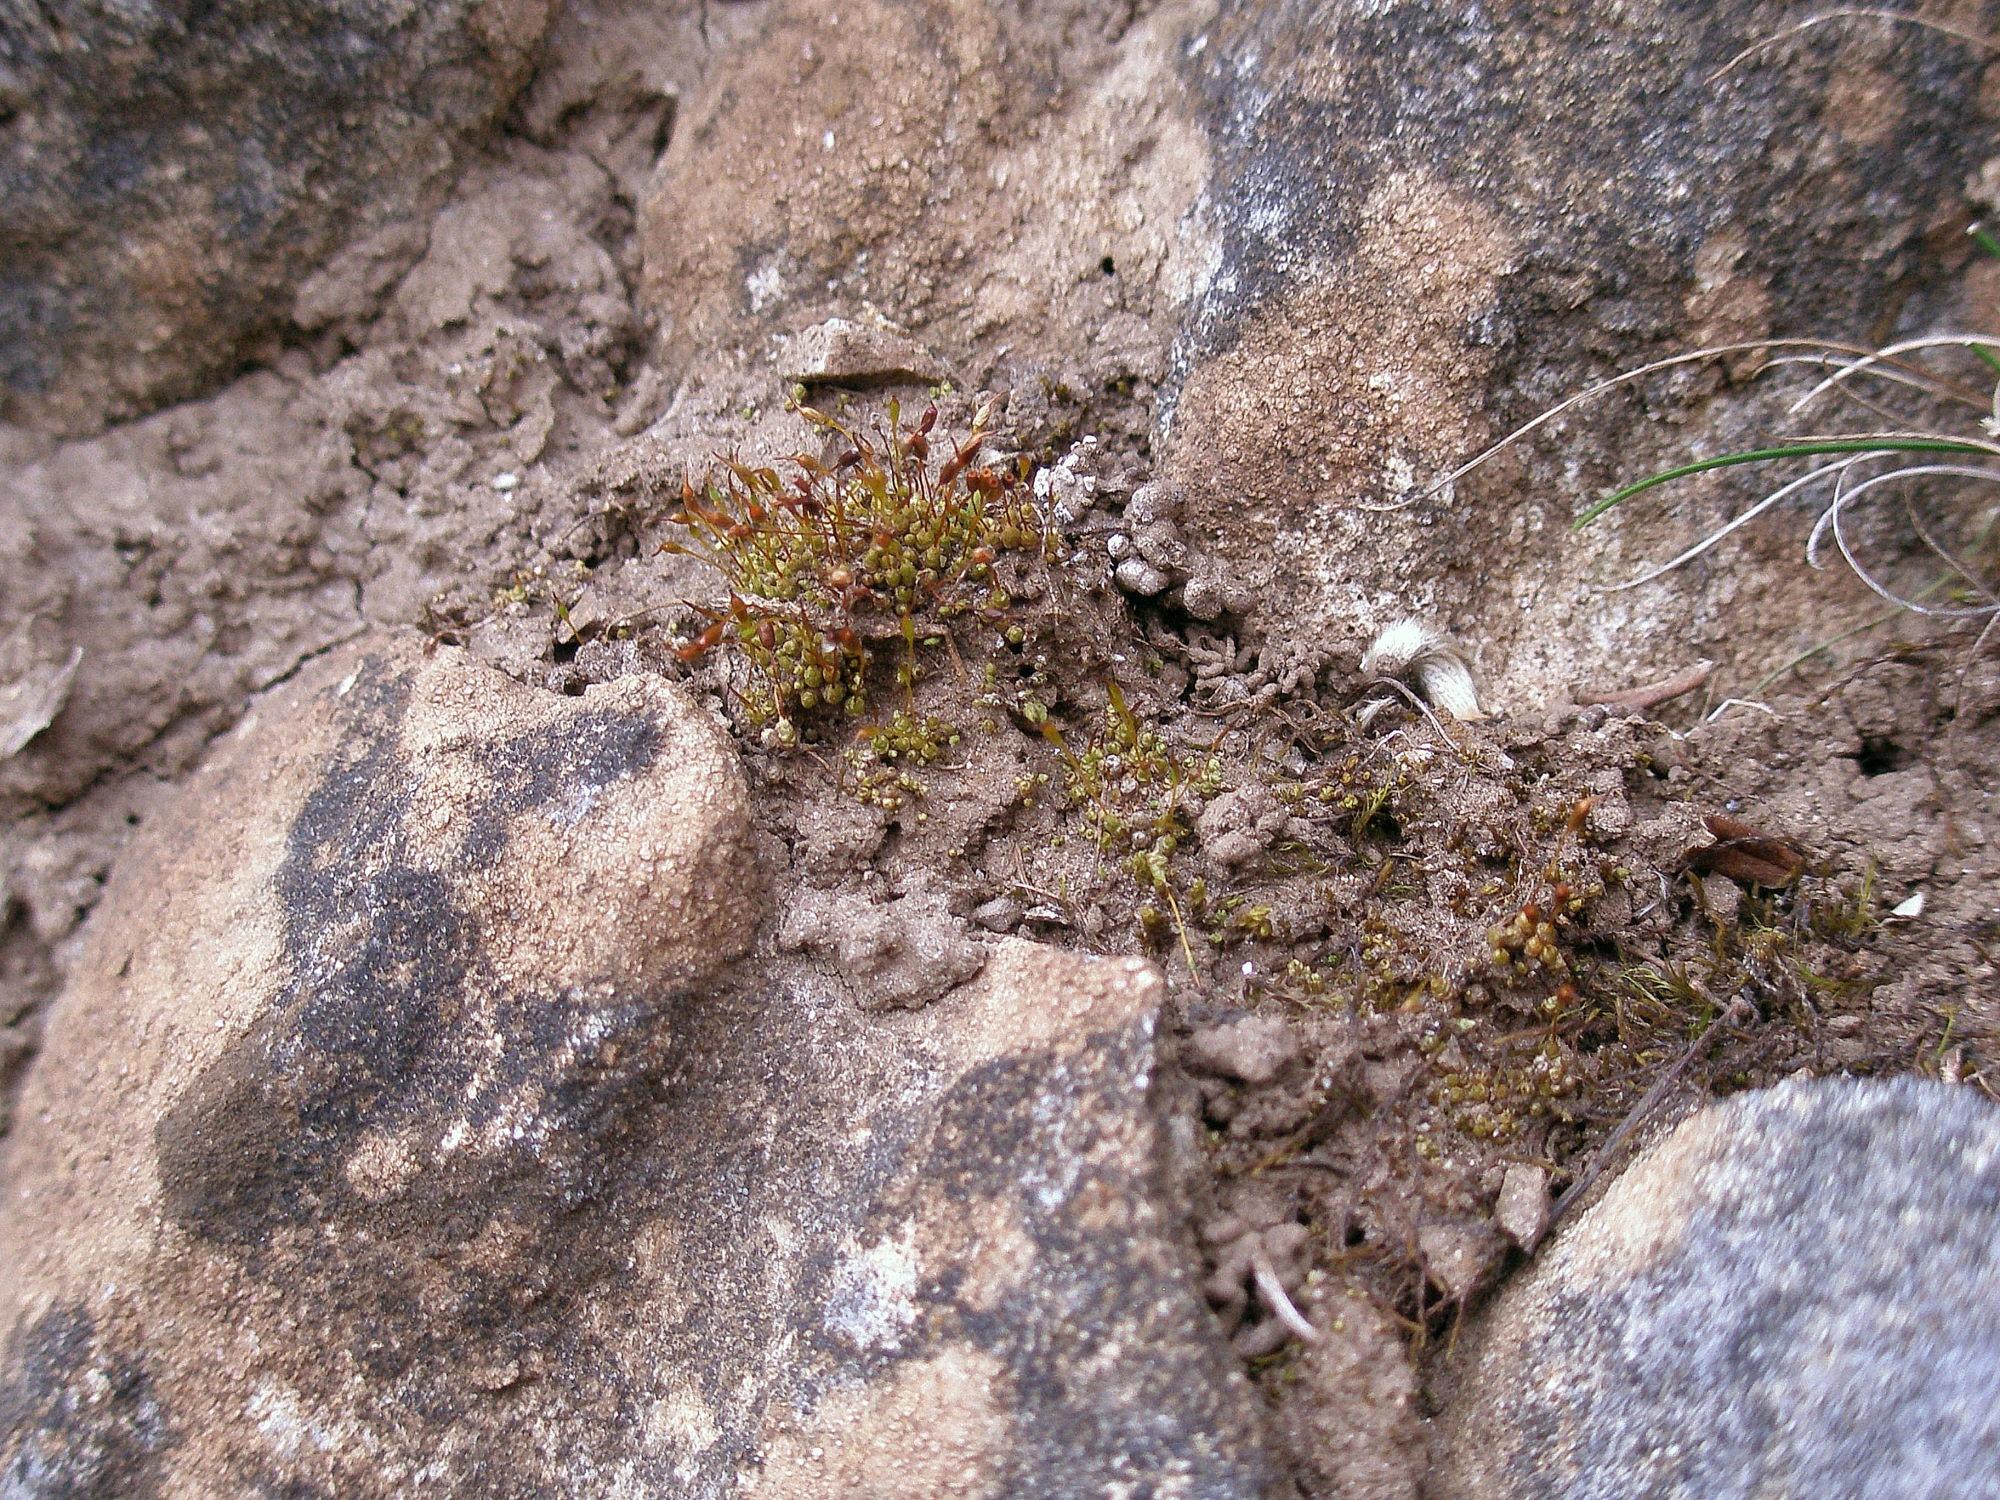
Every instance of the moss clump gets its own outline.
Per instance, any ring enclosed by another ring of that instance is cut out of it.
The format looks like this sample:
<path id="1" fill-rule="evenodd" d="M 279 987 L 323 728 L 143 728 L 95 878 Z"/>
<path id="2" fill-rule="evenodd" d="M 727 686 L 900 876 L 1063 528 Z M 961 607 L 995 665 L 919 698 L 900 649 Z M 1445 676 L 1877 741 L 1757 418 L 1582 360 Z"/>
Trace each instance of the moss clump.
<path id="1" fill-rule="evenodd" d="M 924 796 L 925 786 L 910 768 L 935 764 L 947 750 L 958 745 L 961 735 L 948 721 L 934 716 L 921 717 L 900 709 L 880 724 L 863 726 L 857 735 L 857 743 L 842 754 L 854 776 L 853 795 L 862 803 L 891 813 L 900 810 L 907 800 Z"/>
<path id="2" fill-rule="evenodd" d="M 1200 760 L 1171 748 L 1159 730 L 1141 721 L 1113 681 L 1103 723 L 1080 753 L 1068 751 L 1051 724 L 1043 732 L 1064 751 L 1065 790 L 1072 804 L 1081 808 L 1083 829 L 1100 851 L 1125 858 L 1135 879 L 1146 890 L 1165 893 L 1171 861 L 1193 832 L 1191 807 L 1195 800 L 1213 797 L 1221 785 L 1221 762 L 1214 755 Z"/>
<path id="3" fill-rule="evenodd" d="M 1007 555 L 1054 560 L 1061 546 L 1032 501 L 1028 465 L 981 464 L 989 410 L 982 407 L 964 439 L 933 451 L 934 405 L 907 429 L 893 401 L 885 425 L 867 429 L 799 404 L 791 408 L 830 439 L 831 462 L 800 452 L 774 466 L 724 459 L 700 481 L 685 479 L 673 523 L 686 529 L 687 540 L 662 542 L 660 551 L 697 557 L 715 569 L 728 585 L 729 601 L 679 653 L 687 661 L 727 644 L 750 664 L 751 687 L 738 696 L 769 744 L 796 744 L 805 720 L 818 713 L 862 717 L 868 710 L 876 648 L 887 642 L 901 646 L 895 679 L 907 691 L 918 679 L 920 647 L 941 646 L 950 621 L 969 614 L 1002 625 L 1014 600 L 999 565 Z"/>

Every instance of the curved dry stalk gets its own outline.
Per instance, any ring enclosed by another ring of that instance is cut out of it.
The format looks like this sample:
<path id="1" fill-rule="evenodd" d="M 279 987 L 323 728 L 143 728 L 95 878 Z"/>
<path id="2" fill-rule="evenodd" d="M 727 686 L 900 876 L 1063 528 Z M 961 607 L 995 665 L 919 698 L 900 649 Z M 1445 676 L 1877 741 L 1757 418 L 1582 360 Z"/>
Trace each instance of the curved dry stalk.
<path id="1" fill-rule="evenodd" d="M 1912 529 L 1922 543 L 1963 578 L 1972 589 L 1990 601 L 2000 604 L 2000 596 L 1970 567 L 1932 535 L 1925 522 L 1919 515 L 1912 500 L 1907 495 L 1903 497 L 1904 513 Z"/>
<path id="2" fill-rule="evenodd" d="M 1425 500 L 1476 469 L 1503 450 L 1565 412 L 1615 388 L 1668 369 L 1736 354 L 1786 349 L 1813 350 L 1862 358 L 1875 350 L 1824 339 L 1788 338 L 1756 340 L 1712 346 L 1653 361 L 1596 383 L 1550 407 L 1494 443 L 1444 477 L 1421 490 L 1388 505 L 1364 505 L 1355 507 L 1375 514 L 1397 511 Z"/>
<path id="3" fill-rule="evenodd" d="M 1886 449 L 1902 452 L 1912 451 L 1908 445 L 1919 443 L 1933 445 L 1932 451 L 1964 452 L 2000 459 L 2000 441 L 1981 437 L 1969 437 L 1915 429 L 1889 429 L 1870 432 L 1809 433 L 1788 437 L 1782 441 L 1788 445 L 1848 443 L 1859 445 L 1879 443 Z"/>
<path id="4" fill-rule="evenodd" d="M 1604 588 L 1603 593 L 1621 592 L 1641 586 L 1675 570 L 1714 547 L 1731 534 L 1786 498 L 1828 474 L 1844 470 L 1854 464 L 1883 455 L 1864 452 L 1815 469 L 1765 496 L 1748 509 L 1670 561 L 1626 582 Z"/>
<path id="5" fill-rule="evenodd" d="M 1858 363 L 1842 365 L 1836 375 L 1823 382 L 1819 390 L 1841 382 L 1846 374 L 1858 372 L 1867 374 L 1875 379 L 1906 386 L 1936 400 L 1958 401 L 1983 412 L 1987 403 L 1982 396 L 1977 398 L 1928 370 L 1912 364 L 1886 361 L 1862 369 Z M 1766 369 L 1790 365 L 1808 365 L 1824 370 L 1833 362 L 1823 357 L 1794 355 L 1768 361 Z M 1800 398 L 1788 410 L 1788 414 L 1800 411 L 1816 392 Z M 1840 390 L 1851 399 L 1857 399 L 1856 394 L 1843 383 Z"/>
<path id="6" fill-rule="evenodd" d="M 1860 562 L 1850 545 L 1841 522 L 1846 506 L 1877 485 L 1929 475 L 1955 476 L 2000 483 L 2000 471 L 1960 465 L 1919 465 L 1895 469 L 1868 479 L 1850 489 L 1845 486 L 1845 473 L 1838 477 L 1834 499 L 1816 524 L 1807 544 L 1808 563 L 1817 569 L 1824 566 L 1819 555 L 1826 535 L 1830 532 L 1844 561 L 1867 587 L 1892 604 L 1925 617 L 1954 619 L 1983 618 L 2000 613 L 2000 603 L 1970 607 L 1934 607 L 1900 595 L 1879 582 Z"/>
<path id="7" fill-rule="evenodd" d="M 1944 347 L 2000 349 L 2000 338 L 1978 334 L 1951 333 L 1928 335 L 1891 344 L 1861 356 L 1817 384 L 1796 401 L 1787 411 L 1796 415 L 1821 394 L 1857 373 L 1878 373 L 1876 367 L 1901 355 L 1927 349 Z M 1974 399 L 1962 392 L 1954 392 L 1949 385 L 1937 377 L 1931 376 L 1933 393 L 1948 399 L 1958 399 L 1983 410 L 1987 404 L 1984 398 Z"/>
<path id="8" fill-rule="evenodd" d="M 1388 687 L 1405 699 L 1425 717 L 1439 736 L 1448 751 L 1457 754 L 1458 748 L 1429 704 L 1410 688 L 1395 678 L 1386 676 L 1372 679 L 1369 687 Z M 1364 716 L 1358 721 L 1357 727 L 1365 729 L 1374 716 L 1374 711 L 1364 708 Z M 1377 700 L 1385 706 L 1388 700 Z"/>
<path id="9" fill-rule="evenodd" d="M 1841 20 L 1870 19 L 1917 26 L 1990 51 L 2000 51 L 2000 44 L 1991 39 L 1937 20 L 1905 12 L 1873 7 L 1844 7 L 1817 14 L 1753 43 L 1739 52 L 1708 78 L 1711 83 L 1718 81 L 1751 56 L 1815 28 Z"/>

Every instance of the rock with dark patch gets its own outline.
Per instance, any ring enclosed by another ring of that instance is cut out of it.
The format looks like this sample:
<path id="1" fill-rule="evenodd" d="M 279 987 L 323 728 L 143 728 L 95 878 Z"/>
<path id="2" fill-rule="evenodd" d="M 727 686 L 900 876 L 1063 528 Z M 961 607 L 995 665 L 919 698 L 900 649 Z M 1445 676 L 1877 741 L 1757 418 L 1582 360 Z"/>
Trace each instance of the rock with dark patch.
<path id="1" fill-rule="evenodd" d="M 1160 978 L 1143 960 L 1095 961 L 1002 939 L 980 977 L 918 1013 L 866 1014 L 809 960 L 767 956 L 733 968 L 763 911 L 743 779 L 725 735 L 678 689 L 632 677 L 569 698 L 528 690 L 452 652 L 392 649 L 329 658 L 258 710 L 122 865 L 47 1036 L 6 1161 L 0 1240 L 0 1474 L 96 1492 L 631 1493 L 724 1496 L 1100 1494 L 1120 1484 L 1167 1497 L 1254 1494 L 1269 1481 L 1253 1400 L 1202 1303 L 1194 1254 L 1173 1232 L 1151 1091 Z"/>
<path id="2" fill-rule="evenodd" d="M 1229 2 L 1186 48 L 1216 156 L 1190 236 L 1203 242 L 1209 271 L 1178 338 L 1162 421 L 1167 475 L 1183 487 L 1187 540 L 1253 593 L 1254 630 L 1290 645 L 1360 642 L 1401 614 L 1420 610 L 1479 649 L 1503 711 L 1551 701 L 1579 674 L 1651 671 L 1697 627 L 1712 642 L 1712 611 L 1733 599 L 1732 568 L 1681 593 L 1658 589 L 1599 640 L 1553 625 L 1555 604 L 1670 556 L 1743 503 L 1727 486 L 1700 492 L 1701 509 L 1634 504 L 1598 526 L 1586 546 L 1562 540 L 1571 515 L 1614 485 L 1688 456 L 1690 413 L 1705 452 L 1761 446 L 1794 392 L 1728 389 L 1757 359 L 1695 371 L 1593 405 L 1453 490 L 1417 497 L 1490 440 L 1603 375 L 1706 345 L 1808 334 L 1869 343 L 1932 313 L 1934 293 L 1964 262 L 1962 185 L 1983 159 L 1994 125 L 1988 54 L 1949 36 L 1856 13 L 1731 59 L 1798 21 L 1797 8 L 1759 0 L 1699 6 L 1655 0 L 1613 8 Z M 1800 589 L 1796 598 L 1759 598 L 1757 627 L 1787 641 L 1823 617 L 1825 602 Z M 1735 539 L 1731 556 L 1792 557 L 1803 536 L 1780 527 Z"/>
<path id="3" fill-rule="evenodd" d="M 1443 1425 L 1444 1493 L 1518 1500 L 1731 1500 L 1758 1495 L 1966 1500 L 1990 1494 L 2000 1451 L 2000 1110 L 1970 1088 L 1903 1080 L 1790 1083 L 1705 1108 L 1640 1160 L 1500 1296 L 1477 1335 Z"/>
<path id="4" fill-rule="evenodd" d="M 524 80 L 550 13 L 549 0 L 489 0 L 406 6 L 359 0 L 329 4 L 230 0 L 200 7 L 79 3 L 11 8 L 0 30 L 0 412 L 75 431 L 193 394 L 240 358 L 250 338 L 279 326 L 303 277 L 348 242 L 390 237 L 405 268 L 424 247 L 411 222 L 434 211 L 465 143 L 495 119 Z"/>
<path id="5" fill-rule="evenodd" d="M 144 1366 L 120 1345 L 105 1343 L 93 1317 L 74 1301 L 53 1304 L 19 1329 L 10 1367 L 0 1378 L 0 1434 L 20 1435 L 0 1472 L 0 1494 L 15 1496 L 65 1495 L 86 1496 L 141 1495 L 155 1492 L 162 1470 L 160 1459 L 174 1439 Z"/>

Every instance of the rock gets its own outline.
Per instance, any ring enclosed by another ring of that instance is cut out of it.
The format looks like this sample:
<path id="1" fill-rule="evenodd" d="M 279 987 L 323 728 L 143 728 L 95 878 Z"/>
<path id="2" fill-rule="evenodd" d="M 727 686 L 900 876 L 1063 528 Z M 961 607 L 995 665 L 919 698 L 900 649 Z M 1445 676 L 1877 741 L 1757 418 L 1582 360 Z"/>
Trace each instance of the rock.
<path id="1" fill-rule="evenodd" d="M 685 103 L 672 142 L 640 213 L 644 303 L 661 328 L 660 359 L 670 381 L 711 367 L 718 347 L 755 344 L 877 305 L 953 370 L 975 371 L 1002 357 L 1035 362 L 1016 390 L 1040 389 L 1043 371 L 1074 367 L 1082 380 L 1156 381 L 1163 373 L 1168 322 L 1149 315 L 1193 274 L 1177 225 L 1197 190 L 1207 155 L 1187 112 L 1177 65 L 1183 17 L 1177 12 L 1137 16 L 1071 0 L 1025 12 L 968 0 L 856 0 L 833 11 L 809 0 L 779 0 L 738 45 L 720 48 L 706 80 Z M 771 128 L 771 101 L 785 100 L 785 128 Z"/>
<path id="2" fill-rule="evenodd" d="M 78 647 L 35 650 L 35 618 L 24 618 L 0 648 L 0 761 L 15 755 L 53 722 L 65 703 L 84 652 Z"/>
<path id="3" fill-rule="evenodd" d="M 1548 1176 L 1546 1168 L 1519 1162 L 1506 1166 L 1494 1212 L 1494 1220 L 1498 1228 L 1517 1245 L 1527 1247 L 1535 1245 L 1545 1231 L 1551 1209 L 1547 1189 Z"/>
<path id="4" fill-rule="evenodd" d="M 1119 587 L 1131 593 L 1148 598 L 1161 594 L 1169 587 L 1172 580 L 1168 575 L 1141 557 L 1129 556 L 1118 562 L 1114 571 L 1115 580 Z"/>
<path id="5" fill-rule="evenodd" d="M 1037 470 L 1032 484 L 1036 501 L 1048 507 L 1059 523 L 1065 526 L 1073 525 L 1092 509 L 1098 498 L 1100 479 L 1089 470 L 1095 459 L 1096 438 L 1092 437 L 1074 447 L 1055 464 Z M 1112 549 L 1114 559 L 1126 555 L 1130 548 L 1130 539 L 1113 536 L 1106 545 L 1121 544 Z"/>
<path id="6" fill-rule="evenodd" d="M 1729 1500 L 1763 1494 L 1965 1498 L 1987 1494 L 2000 1441 L 2000 1283 L 2000 1111 L 1972 1089 L 1907 1079 L 1795 1081 L 1704 1108 L 1639 1160 L 1502 1291 L 1474 1335 L 1456 1394 L 1443 1415 L 1444 1493 L 1489 1496 Z"/>
<path id="7" fill-rule="evenodd" d="M 1252 604 L 1252 596 L 1233 583 L 1227 572 L 1212 564 L 1200 564 L 1182 586 L 1182 605 L 1193 620 L 1211 624 L 1227 613 L 1244 611 Z"/>
<path id="8" fill-rule="evenodd" d="M 1744 889 L 1721 873 L 1699 876 L 1700 898 L 1709 915 L 1720 930 L 1733 930 L 1738 921 L 1744 900 Z"/>
<path id="9" fill-rule="evenodd" d="M 633 677 L 567 697 L 527 689 L 451 651 L 380 646 L 316 661 L 223 741 L 173 809 L 147 822 L 100 905 L 27 1084 L 0 1183 L 0 1471 L 18 1487 L 74 1493 L 633 1493 L 772 1496 L 1098 1493 L 1123 1482 L 1163 1495 L 1261 1494 L 1272 1482 L 1251 1392 L 1222 1347 L 1163 1191 L 1162 1135 L 1150 1096 L 1161 979 L 1143 960 L 1093 960 L 1007 940 L 978 979 L 920 1014 L 866 1015 L 810 962 L 769 953 L 738 966 L 763 899 L 734 748 L 679 689 Z"/>
<path id="10" fill-rule="evenodd" d="M 792 339 L 784 353 L 783 378 L 789 383 L 859 386 L 902 383 L 935 384 L 947 379 L 947 372 L 939 360 L 914 341 L 887 329 L 866 327 L 843 318 L 833 318 Z"/>
<path id="11" fill-rule="evenodd" d="M 1203 847 L 1211 859 L 1225 869 L 1233 869 L 1249 864 L 1269 848 L 1290 826 L 1290 814 L 1268 785 L 1257 781 L 1217 797 L 1202 811 L 1197 824 Z"/>
<path id="12" fill-rule="evenodd" d="M 10 272 L 0 287 L 0 414 L 73 432 L 194 394 L 240 359 L 248 341 L 282 323 L 300 279 L 350 242 L 384 243 L 393 265 L 406 269 L 423 247 L 401 228 L 434 212 L 465 144 L 497 119 L 525 78 L 552 9 L 547 0 L 458 0 L 413 7 L 344 0 L 331 4 L 229 0 L 191 12 L 173 7 L 69 3 L 19 12 L 8 22 L 0 140 L 0 259 Z"/>
<path id="13" fill-rule="evenodd" d="M 1321 1336 L 1318 1342 L 1299 1346 L 1276 1420 L 1304 1493 L 1336 1500 L 1417 1500 L 1425 1454 L 1416 1374 L 1403 1339 L 1385 1314 L 1375 1309 L 1358 1286 L 1330 1286 L 1303 1306 Z"/>
<path id="14" fill-rule="evenodd" d="M 1427 1223 L 1418 1230 L 1417 1248 L 1426 1273 L 1448 1300 L 1462 1304 L 1491 1284 L 1499 1270 L 1505 1250 L 1499 1236 L 1483 1224 L 1452 1220 Z"/>
<path id="15" fill-rule="evenodd" d="M 993 898 L 981 904 L 972 911 L 972 921 L 986 931 L 997 933 L 1011 932 L 1024 919 L 1025 911 L 1021 904 L 1011 897 L 1003 895 Z"/>
<path id="16" fill-rule="evenodd" d="M 1365 510 L 1414 500 L 1489 442 L 1600 377 L 1682 351 L 1781 334 L 1869 338 L 1892 287 L 1941 287 L 1956 264 L 1924 241 L 1963 207 L 1959 187 L 1983 159 L 1995 112 L 1977 49 L 1914 28 L 1851 20 L 1760 51 L 1717 79 L 1724 62 L 1795 18 L 1767 0 L 1693 8 L 1663 0 L 1537 19 L 1463 3 L 1421 7 L 1232 0 L 1188 46 L 1214 152 L 1212 172 L 1186 234 L 1208 257 L 1177 342 L 1162 405 L 1162 474 L 1185 493 L 1181 522 L 1190 538 L 1254 590 L 1249 630 L 1279 643 L 1319 642 L 1352 629 L 1358 600 L 1449 618 L 1499 671 L 1494 701 L 1547 701 L 1583 675 L 1641 682 L 1727 595 L 1741 565 L 1682 585 L 1612 645 L 1573 633 L 1563 600 L 1676 552 L 1692 538 L 1680 506 L 1631 504 L 1592 531 L 1590 546 L 1558 547 L 1551 538 L 1605 488 L 1692 456 L 1680 413 L 1699 409 L 1704 452 L 1757 446 L 1783 417 L 1782 391 L 1722 389 L 1721 370 L 1578 409 L 1556 439 L 1515 449 L 1501 462 L 1400 511 Z M 1778 597 L 1732 613 L 1733 649 L 1750 659 L 1814 628 L 1813 607 Z M 1744 567 L 1794 556 L 1797 536 L 1732 542 Z"/>
<path id="17" fill-rule="evenodd" d="M 1125 523 L 1137 529 L 1178 519 L 1184 498 L 1178 488 L 1169 483 L 1156 479 L 1139 486 L 1133 493 L 1124 510 Z"/>
<path id="18" fill-rule="evenodd" d="M 1139 554 L 1159 569 L 1170 574 L 1185 572 L 1189 561 L 1188 549 L 1177 525 L 1170 519 L 1160 519 L 1138 527 L 1133 534 L 1133 542 Z"/>
<path id="19" fill-rule="evenodd" d="M 1299 1040 L 1282 1018 L 1275 1016 L 1246 1016 L 1238 1020 L 1198 1030 L 1189 1037 L 1187 1062 L 1191 1068 L 1255 1085 L 1267 1084 L 1277 1078 L 1300 1053 Z"/>

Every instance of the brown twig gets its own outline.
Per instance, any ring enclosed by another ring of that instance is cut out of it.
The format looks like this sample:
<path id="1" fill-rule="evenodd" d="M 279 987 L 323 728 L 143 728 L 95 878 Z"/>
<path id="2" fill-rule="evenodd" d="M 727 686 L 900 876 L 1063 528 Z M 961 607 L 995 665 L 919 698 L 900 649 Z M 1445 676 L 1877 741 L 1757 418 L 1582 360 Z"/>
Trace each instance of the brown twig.
<path id="1" fill-rule="evenodd" d="M 1695 690 L 1708 681 L 1715 669 L 1714 663 L 1705 660 L 1675 676 L 1652 684 L 1634 688 L 1602 692 L 1578 691 L 1575 701 L 1584 706 L 1596 705 L 1645 711 Z"/>

